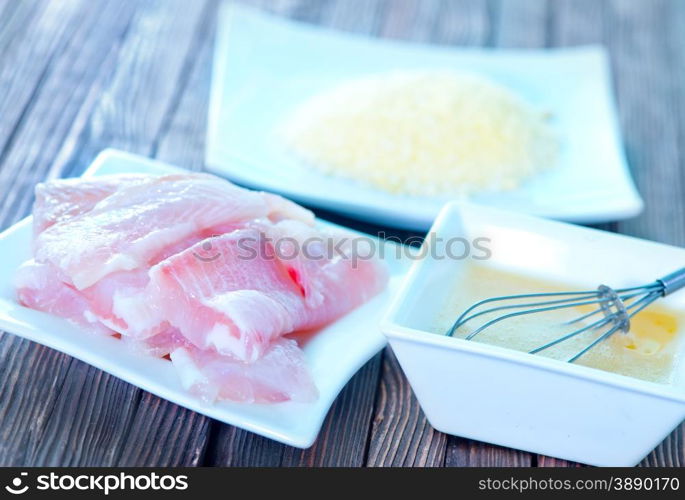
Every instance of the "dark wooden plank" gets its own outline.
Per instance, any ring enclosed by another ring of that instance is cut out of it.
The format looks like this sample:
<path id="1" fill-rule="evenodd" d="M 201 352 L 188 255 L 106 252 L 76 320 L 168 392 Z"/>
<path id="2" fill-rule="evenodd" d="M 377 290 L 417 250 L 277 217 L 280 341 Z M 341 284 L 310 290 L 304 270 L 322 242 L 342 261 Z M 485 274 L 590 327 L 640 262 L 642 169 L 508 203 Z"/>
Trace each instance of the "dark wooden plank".
<path id="1" fill-rule="evenodd" d="M 23 113 L 22 118 L 15 126 L 12 143 L 0 159 L 0 188 L 5 194 L 0 202 L 0 223 L 5 227 L 28 213 L 34 184 L 44 178 L 52 162 L 72 128 L 74 118 L 78 114 L 94 84 L 102 74 L 103 62 L 111 66 L 116 50 L 116 39 L 126 31 L 133 10 L 111 0 L 99 4 L 85 3 L 79 15 L 75 15 L 68 39 L 60 54 L 44 62 L 48 67 L 37 70 L 42 73 L 40 86 L 33 92 L 29 111 Z"/>
<path id="2" fill-rule="evenodd" d="M 532 457 L 529 453 L 462 438 L 451 440 L 445 459 L 445 465 L 453 467 L 530 467 Z"/>
<path id="3" fill-rule="evenodd" d="M 380 30 L 380 35 L 386 38 L 390 38 L 409 39 L 417 41 L 425 41 L 430 39 L 435 21 L 435 12 L 438 5 L 438 0 L 433 0 L 425 2 L 421 4 L 411 0 L 395 0 L 386 9 L 383 13 L 383 18 Z M 428 14 L 428 20 L 425 19 Z"/>
<path id="4" fill-rule="evenodd" d="M 34 25 L 39 17 L 45 4 L 39 0 L 20 2 L 9 0 L 4 0 L 0 4 L 0 61 L 11 56 L 13 50 L 17 50 L 17 46 L 24 40 L 27 33 L 31 33 Z"/>
<path id="5" fill-rule="evenodd" d="M 150 459 L 159 465 L 197 463 L 204 447 L 204 439 L 195 447 L 194 436 L 202 433 L 202 421 L 195 427 L 192 416 L 174 408 L 171 414 L 158 409 L 168 405 L 117 379 L 75 360 L 70 362 L 61 386 L 54 398 L 54 407 L 43 422 L 42 437 L 28 456 L 28 463 L 46 465 L 103 465 L 121 463 L 134 466 Z M 171 109 L 187 59 L 192 56 L 188 51 L 195 48 L 202 24 L 211 14 L 204 11 L 205 2 L 186 3 L 165 1 L 134 4 L 115 2 L 111 5 L 132 5 L 139 8 L 117 53 L 116 63 L 92 108 L 82 130 L 73 130 L 65 145 L 71 155 L 60 155 L 63 166 L 74 172 L 81 171 L 102 147 L 113 145 L 144 153 L 152 150 L 157 135 Z M 180 434 L 191 435 L 193 439 L 179 440 Z M 187 421 L 189 425 L 177 426 L 180 420 Z M 108 44 L 115 44 L 119 41 L 114 36 Z M 32 370 L 27 365 L 24 372 Z"/>
<path id="6" fill-rule="evenodd" d="M 548 29 L 547 18 L 550 7 L 547 0 L 527 0 L 523 2 L 516 0 L 501 0 L 492 5 L 493 23 L 493 30 L 492 39 L 494 47 L 509 48 L 544 48 L 548 39 Z"/>
<path id="7" fill-rule="evenodd" d="M 168 118 L 167 113 L 173 112 L 179 80 L 187 69 L 185 58 L 195 56 L 188 50 L 196 50 L 196 32 L 207 2 L 188 2 L 159 0 L 142 4 L 143 8 L 134 23 L 122 49 L 117 70 L 93 112 L 86 129 L 80 138 L 77 155 L 72 158 L 66 168 L 69 174 L 79 174 L 104 147 L 113 147 L 140 154 L 149 155 L 162 128 Z"/>
<path id="8" fill-rule="evenodd" d="M 685 63 L 681 54 L 682 30 L 684 26 L 685 4 L 666 0 L 636 4 L 624 1 L 613 1 L 608 4 L 610 19 L 607 29 L 607 43 L 611 50 L 622 127 L 629 161 L 639 189 L 646 202 L 645 212 L 639 217 L 618 224 L 621 232 L 676 245 L 685 245 L 685 175 L 682 168 L 683 154 L 682 150 L 683 126 L 682 110 L 685 98 L 682 77 L 685 71 Z"/>
<path id="9" fill-rule="evenodd" d="M 432 14 L 436 20 L 430 42 L 437 43 L 464 46 L 485 46 L 490 45 L 493 37 L 493 20 L 489 2 L 485 0 L 442 0 L 438 7 Z"/>
<path id="10" fill-rule="evenodd" d="M 380 384 L 375 398 L 372 426 L 369 434 L 368 455 L 365 461 L 365 466 L 404 465 L 437 466 L 443 464 L 447 437 L 434 431 L 427 422 L 409 388 L 407 381 L 389 347 L 384 353 Z M 434 41 L 434 33 L 441 4 L 438 0 L 419 2 L 396 0 L 384 6 L 381 12 L 382 20 L 379 28 L 381 37 L 424 42 Z M 399 409 L 408 411 L 408 414 L 400 414 Z M 402 234 L 403 239 L 410 235 Z"/>
<path id="11" fill-rule="evenodd" d="M 98 79 L 99 66 L 88 65 L 95 59 L 106 68 L 114 52 L 112 40 L 125 31 L 131 12 L 111 1 L 107 7 L 82 9 L 78 18 L 81 22 L 71 28 L 71 40 L 53 62 L 44 61 L 51 69 L 36 68 L 42 73 L 40 88 L 35 90 L 30 113 L 23 118 L 21 128 L 16 134 L 11 148 L 3 157 L 3 172 L 13 172 L 3 178 L 3 193 L 7 193 L 2 205 L 2 225 L 6 226 L 24 215 L 32 198 L 33 176 L 45 174 L 60 143 L 70 128 L 70 123 L 79 107 L 83 105 L 87 88 Z M 4 389 L 0 395 L 0 427 L 4 435 L 0 449 L 0 463 L 4 465 L 29 465 L 36 449 L 41 445 L 46 423 L 54 408 L 72 359 L 45 347 L 33 344 L 5 333 L 0 340 L 1 364 L 3 368 L 0 379 Z M 92 25 L 95 20 L 99 21 L 96 31 Z M 93 44 L 84 46 L 87 39 Z M 20 100 L 17 105 L 25 106 Z"/>
<path id="12" fill-rule="evenodd" d="M 191 9 L 184 3 L 155 2 L 140 11 L 125 41 L 117 69 L 105 94 L 112 100 L 96 107 L 89 122 L 88 133 L 78 152 L 78 162 L 71 165 L 82 169 L 103 146 L 112 145 L 146 154 L 152 153 L 158 136 L 174 107 L 179 85 L 183 84 L 188 65 L 205 34 L 207 22 L 211 15 L 202 2 L 194 3 Z M 164 465 L 193 465 L 198 463 L 205 448 L 208 420 L 104 374 L 105 384 L 91 390 L 119 403 L 118 407 L 106 413 L 95 412 L 88 417 L 90 422 L 104 423 L 114 415 L 125 431 L 118 433 L 108 433 L 105 426 L 90 427 L 87 433 L 72 437 L 75 443 L 89 438 L 96 443 L 89 455 L 73 454 L 71 459 L 81 464 Z M 53 419 L 56 433 L 60 434 L 59 425 L 66 417 L 78 423 L 84 416 L 74 408 Z M 79 384 L 78 376 L 67 379 L 67 386 Z M 183 6 L 184 16 L 177 15 Z M 71 436 L 62 436 L 63 440 L 69 441 Z"/>
<path id="13" fill-rule="evenodd" d="M 202 464 L 208 441 L 211 419 L 148 393 L 141 390 L 141 397 L 126 424 L 128 426 L 126 438 L 115 447 L 106 447 L 110 450 L 115 451 L 120 455 L 107 457 L 107 462 L 121 466 L 196 466 Z M 89 463 L 103 463 L 99 457 Z"/>
<path id="14" fill-rule="evenodd" d="M 548 40 L 549 45 L 560 47 L 602 43 L 604 28 L 606 2 L 599 2 L 592 0 L 556 0 L 549 3 L 548 24 L 549 35 Z"/>
<path id="15" fill-rule="evenodd" d="M 381 382 L 376 398 L 373 426 L 370 436 L 369 450 L 366 465 L 371 467 L 384 466 L 403 466 L 438 467 L 444 465 L 447 440 L 447 436 L 433 429 L 425 418 L 406 378 L 403 374 L 398 362 L 391 349 L 387 347 L 383 361 L 383 369 Z"/>
<path id="16" fill-rule="evenodd" d="M 628 157 L 635 180 L 646 204 L 645 212 L 640 217 L 617 224 L 620 232 L 680 246 L 685 245 L 685 173 L 682 168 L 684 158 L 682 145 L 685 138 L 685 124 L 683 118 L 685 95 L 682 78 L 685 73 L 685 59 L 681 53 L 682 35 L 685 24 L 685 6 L 683 2 L 665 0 L 635 3 L 622 0 L 613 0 L 607 4 L 607 26 L 606 43 L 610 49 L 618 97 L 620 116 Z M 683 466 L 685 462 L 684 423 L 641 463 L 646 466 Z"/>
<path id="17" fill-rule="evenodd" d="M 5 466 L 24 466 L 29 464 L 29 452 L 39 445 L 45 423 L 51 412 L 72 359 L 58 352 L 3 332 L 0 338 L 0 421 L 0 465 Z"/>
<path id="18" fill-rule="evenodd" d="M 180 98 L 180 102 L 168 125 L 164 126 L 153 152 L 160 159 L 189 168 L 197 170 L 202 169 L 204 162 L 204 146 L 206 126 L 206 110 L 208 106 L 209 84 L 211 73 L 211 59 L 213 52 L 213 46 L 211 34 L 215 26 L 207 26 L 206 30 L 209 35 L 197 50 L 196 57 L 197 61 L 192 70 L 189 81 Z M 204 428 L 194 439 L 198 443 L 210 441 L 208 450 L 201 462 L 206 465 L 216 464 L 233 465 L 279 465 L 284 446 L 243 430 L 221 424 L 217 422 L 210 423 L 210 420 L 193 413 L 193 418 Z M 280 9 L 286 9 L 290 14 L 303 20 L 315 18 L 320 7 L 311 3 L 307 9 L 306 3 L 281 4 Z M 279 12 L 279 4 L 272 2 L 246 2 L 264 7 L 273 12 Z M 213 430 L 209 439 L 205 427 L 210 425 Z"/>
<path id="19" fill-rule="evenodd" d="M 288 447 L 284 450 L 282 466 L 331 466 L 358 467 L 364 464 L 368 441 L 370 423 L 372 418 L 374 398 L 378 385 L 381 360 L 381 354 L 378 354 L 361 369 L 346 386 L 335 402 L 325 421 L 319 437 L 312 448 L 305 450 Z"/>
<path id="20" fill-rule="evenodd" d="M 78 23 L 80 14 L 84 13 L 86 1 L 81 0 L 65 2 L 54 2 L 50 3 L 38 1 L 15 2 L 14 8 L 8 9 L 7 17 L 0 21 L 0 160 L 15 136 L 18 124 L 30 108 L 34 94 L 39 87 L 54 55 L 59 53 Z M 2 175 L 7 175 L 7 169 L 3 169 Z"/>
<path id="21" fill-rule="evenodd" d="M 198 171 L 204 169 L 204 158 L 207 123 L 207 114 L 209 103 L 210 84 L 214 46 L 214 35 L 216 28 L 216 19 L 214 15 L 210 15 L 209 24 L 201 29 L 206 31 L 201 43 L 193 52 L 194 63 L 188 73 L 188 80 L 181 92 L 178 104 L 165 125 L 160 131 L 154 145 L 153 155 L 161 160 Z M 213 2 L 210 6 L 211 12 L 216 12 L 218 2 Z"/>
<path id="22" fill-rule="evenodd" d="M 327 2 L 324 10 L 316 19 L 311 17 L 307 20 L 312 21 L 316 21 L 336 29 L 364 34 L 369 34 L 376 33 L 379 28 L 379 22 L 382 20 L 381 13 L 386 7 L 386 1 L 382 0 L 350 0 L 344 1 L 339 0 Z"/>
<path id="23" fill-rule="evenodd" d="M 645 467 L 685 467 L 685 424 L 681 424 L 677 429 L 654 450 L 638 465 Z"/>

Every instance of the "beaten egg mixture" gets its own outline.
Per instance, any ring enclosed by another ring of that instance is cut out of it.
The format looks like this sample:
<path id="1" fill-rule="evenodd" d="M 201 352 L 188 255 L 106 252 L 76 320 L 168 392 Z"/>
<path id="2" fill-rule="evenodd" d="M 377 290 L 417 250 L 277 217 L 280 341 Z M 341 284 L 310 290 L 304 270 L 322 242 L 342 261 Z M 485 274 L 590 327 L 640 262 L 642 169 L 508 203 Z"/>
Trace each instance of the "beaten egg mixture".
<path id="1" fill-rule="evenodd" d="M 679 331 L 684 320 L 682 313 L 667 308 L 656 302 L 631 318 L 631 330 L 626 334 L 619 331 L 597 345 L 574 363 L 649 381 L 668 384 L 672 382 L 677 364 L 677 350 L 680 339 Z M 459 315 L 471 305 L 483 299 L 503 295 L 562 291 L 571 289 L 567 286 L 526 277 L 480 265 L 470 264 L 465 266 L 448 303 L 434 328 L 436 333 L 445 334 Z M 599 315 L 590 318 L 585 322 L 569 326 L 562 324 L 594 310 L 590 305 L 509 318 L 489 327 L 474 337 L 473 341 L 485 343 L 527 352 L 599 319 Z M 600 336 L 605 330 L 587 332 L 542 351 L 538 355 L 566 361 Z M 455 337 L 463 338 L 487 321 L 497 316 L 502 312 L 478 318 L 466 324 L 455 333 Z"/>

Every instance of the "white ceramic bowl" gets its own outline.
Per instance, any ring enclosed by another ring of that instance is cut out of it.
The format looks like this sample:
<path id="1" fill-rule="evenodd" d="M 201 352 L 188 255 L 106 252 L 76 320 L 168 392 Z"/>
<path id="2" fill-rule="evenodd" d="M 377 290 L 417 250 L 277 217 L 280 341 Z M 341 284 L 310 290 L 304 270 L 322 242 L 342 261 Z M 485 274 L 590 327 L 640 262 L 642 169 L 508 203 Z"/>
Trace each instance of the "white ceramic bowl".
<path id="1" fill-rule="evenodd" d="M 668 435 L 685 417 L 685 370 L 681 362 L 672 385 L 662 385 L 503 348 L 430 333 L 430 327 L 454 288 L 463 260 L 441 259 L 429 255 L 414 264 L 382 323 L 382 327 L 430 423 L 437 429 L 446 433 L 589 464 L 607 466 L 631 466 L 636 464 Z M 649 282 L 683 266 L 685 250 L 638 239 L 473 205 L 449 203 L 442 211 L 431 231 L 438 237 L 490 238 L 491 258 L 489 264 L 527 276 L 592 288 L 603 282 L 618 287 Z M 685 310 L 684 290 L 663 299 L 669 307 Z M 684 341 L 679 343 L 679 355 L 683 356 Z"/>

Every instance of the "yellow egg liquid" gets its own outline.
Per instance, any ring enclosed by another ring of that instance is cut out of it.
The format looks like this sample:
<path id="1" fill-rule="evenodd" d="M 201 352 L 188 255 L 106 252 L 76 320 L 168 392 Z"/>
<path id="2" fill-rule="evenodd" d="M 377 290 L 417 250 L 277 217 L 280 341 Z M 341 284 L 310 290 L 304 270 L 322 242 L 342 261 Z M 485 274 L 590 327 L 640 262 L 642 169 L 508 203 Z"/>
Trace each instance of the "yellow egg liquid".
<path id="1" fill-rule="evenodd" d="M 679 331 L 684 319 L 683 314 L 660 305 L 658 301 L 632 317 L 630 331 L 626 333 L 618 331 L 592 348 L 573 363 L 650 381 L 667 384 L 673 381 L 677 360 L 677 350 L 680 339 Z M 465 268 L 434 328 L 436 333 L 445 334 L 459 315 L 474 303 L 490 297 L 519 294 L 566 291 L 574 289 L 563 285 L 525 277 L 481 265 L 469 264 Z M 573 325 L 564 324 L 596 309 L 598 306 L 585 305 L 570 308 L 508 318 L 489 327 L 477 335 L 471 340 L 527 352 L 603 318 L 600 313 Z M 540 352 L 536 355 L 566 361 L 579 352 L 608 330 L 606 326 L 597 330 L 587 331 Z M 486 322 L 498 316 L 516 310 L 505 310 L 500 312 L 482 316 L 464 325 L 453 336 L 463 338 Z M 524 302 L 532 302 L 537 299 L 525 299 Z"/>

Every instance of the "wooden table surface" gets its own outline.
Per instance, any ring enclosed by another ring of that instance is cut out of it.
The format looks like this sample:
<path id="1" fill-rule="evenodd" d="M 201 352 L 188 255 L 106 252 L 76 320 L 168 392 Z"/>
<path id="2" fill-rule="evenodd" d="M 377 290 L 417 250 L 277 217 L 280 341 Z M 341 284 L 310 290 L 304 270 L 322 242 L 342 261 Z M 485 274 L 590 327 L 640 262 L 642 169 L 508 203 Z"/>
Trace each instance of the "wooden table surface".
<path id="1" fill-rule="evenodd" d="M 202 169 L 213 39 L 217 2 L 212 0 L 104 0 L 0 0 L 0 225 L 3 229 L 30 213 L 34 184 L 46 178 L 79 175 L 101 149 L 112 146 L 194 169 Z M 285 446 L 181 408 L 54 350 L 5 333 L 0 338 L 0 465 L 72 465 L 391 466 L 574 466 L 566 462 L 434 432 L 425 419 L 391 351 L 387 350 L 373 358 L 348 384 L 335 403 L 314 446 L 306 451 Z M 685 85 L 685 3 L 678 0 L 336 0 L 324 1 L 276 0 L 251 3 L 282 15 L 343 30 L 445 45 L 536 48 L 601 43 L 609 49 L 628 160 L 647 207 L 640 218 L 606 225 L 602 228 L 678 245 L 685 245 L 685 175 L 683 169 Z M 684 425 L 679 427 L 642 464 L 685 466 Z M 349 223 L 372 232 L 381 228 Z"/>

